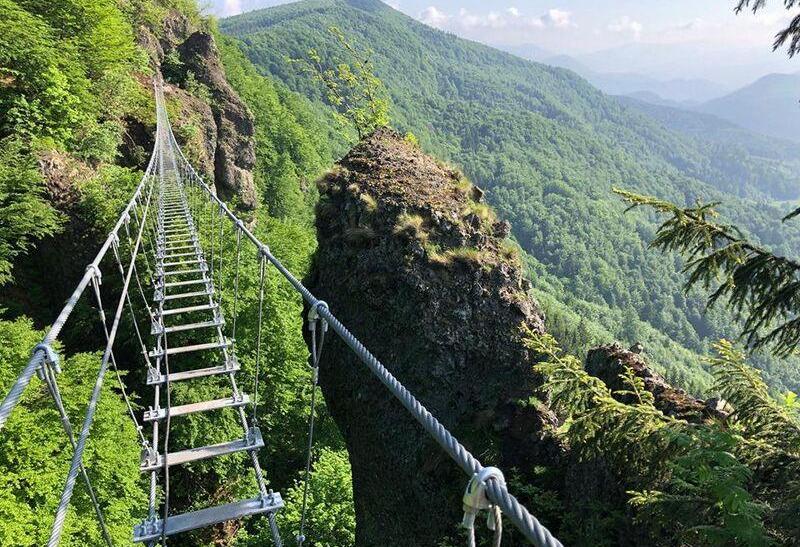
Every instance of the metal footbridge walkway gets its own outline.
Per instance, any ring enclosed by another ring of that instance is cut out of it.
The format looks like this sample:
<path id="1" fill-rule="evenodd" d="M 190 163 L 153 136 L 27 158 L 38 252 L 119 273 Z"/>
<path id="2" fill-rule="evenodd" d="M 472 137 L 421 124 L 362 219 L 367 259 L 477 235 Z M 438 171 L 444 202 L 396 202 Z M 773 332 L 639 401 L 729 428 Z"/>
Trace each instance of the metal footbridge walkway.
<path id="1" fill-rule="evenodd" d="M 203 181 L 181 152 L 170 125 L 160 80 L 155 83 L 157 125 L 154 149 L 144 176 L 118 221 L 42 342 L 38 344 L 0 407 L 0 431 L 36 373 L 52 397 L 74 452 L 51 530 L 48 546 L 59 546 L 72 494 L 79 477 L 87 490 L 107 545 L 113 545 L 104 520 L 102 500 L 98 499 L 82 461 L 106 373 L 112 368 L 142 444 L 140 471 L 149 477 L 149 503 L 143 521 L 132 529 L 132 542 L 165 546 L 170 536 L 260 514 L 267 517 L 274 545 L 282 545 L 276 518 L 284 503 L 279 493 L 268 490 L 258 454 L 265 442 L 258 424 L 258 387 L 261 360 L 261 336 L 266 270 L 273 266 L 310 306 L 312 392 L 304 486 L 307 490 L 312 457 L 317 372 L 326 331 L 331 330 L 340 337 L 468 476 L 464 501 L 467 545 L 475 545 L 474 521 L 481 512 L 488 512 L 496 546 L 500 544 L 503 516 L 512 522 L 534 546 L 553 547 L 562 545 L 509 493 L 501 471 L 481 464 L 348 330 L 322 302 L 314 297 Z M 57 380 L 61 362 L 52 347 L 70 315 L 90 285 L 106 342 L 95 385 L 77 437 L 66 413 Z M 185 513 L 174 513 L 170 506 L 170 473 L 190 472 L 184 466 L 196 461 L 233 455 L 242 453 L 252 469 L 256 492 L 250 497 Z M 236 324 L 239 293 L 239 270 L 242 248 L 248 241 L 254 245 L 260 262 L 258 319 L 252 394 L 244 393 L 237 383 Z M 238 437 L 223 442 L 191 447 L 173 447 L 169 440 L 172 418 L 207 412 L 211 418 L 221 412 L 233 412 L 242 429 Z M 122 317 L 129 314 L 146 371 L 146 383 L 152 394 L 152 403 L 144 412 L 134 410 L 113 352 Z M 101 262 L 114 258 L 123 284 L 110 323 L 105 315 L 101 293 Z M 211 399 L 172 405 L 173 383 L 213 379 L 217 391 Z M 225 226 L 235 237 L 235 259 L 223 260 Z M 300 529 L 295 542 L 303 546 L 307 507 L 304 490 Z M 139 324 L 149 324 L 149 335 Z"/>

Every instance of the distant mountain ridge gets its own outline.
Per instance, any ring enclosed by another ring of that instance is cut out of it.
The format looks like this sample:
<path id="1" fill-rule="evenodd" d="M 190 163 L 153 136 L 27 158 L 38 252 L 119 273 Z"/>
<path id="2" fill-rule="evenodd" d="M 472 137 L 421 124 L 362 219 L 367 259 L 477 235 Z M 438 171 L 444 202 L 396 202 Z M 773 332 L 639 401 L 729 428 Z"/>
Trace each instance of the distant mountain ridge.
<path id="1" fill-rule="evenodd" d="M 605 72 L 596 70 L 574 57 L 562 54 L 557 55 L 531 44 L 519 46 L 501 46 L 500 49 L 530 60 L 553 66 L 569 69 L 588 80 L 591 84 L 610 95 L 628 95 L 646 93 L 655 95 L 654 100 L 686 105 L 697 104 L 722 96 L 731 91 L 730 88 L 710 80 L 699 78 L 682 78 L 662 79 L 633 72 Z"/>
<path id="2" fill-rule="evenodd" d="M 800 142 L 800 79 L 800 73 L 792 74 L 770 74 L 743 88 L 723 97 L 699 105 L 698 110 L 725 119 L 750 130 L 763 134 Z"/>

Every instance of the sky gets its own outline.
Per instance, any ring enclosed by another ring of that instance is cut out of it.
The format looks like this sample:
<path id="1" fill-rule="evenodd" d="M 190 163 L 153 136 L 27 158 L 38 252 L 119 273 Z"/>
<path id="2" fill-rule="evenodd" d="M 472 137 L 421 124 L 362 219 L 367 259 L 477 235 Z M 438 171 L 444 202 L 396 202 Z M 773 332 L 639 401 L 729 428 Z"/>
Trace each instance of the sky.
<path id="1" fill-rule="evenodd" d="M 755 15 L 749 12 L 734 14 L 734 0 L 561 0 L 504 0 L 498 1 L 458 0 L 384 0 L 387 4 L 427 24 L 470 39 L 496 46 L 535 45 L 553 55 L 571 55 L 587 62 L 598 59 L 589 54 L 615 49 L 642 50 L 634 70 L 665 78 L 696 77 L 703 74 L 706 68 L 724 64 L 727 71 L 712 71 L 712 76 L 731 85 L 743 83 L 739 81 L 771 72 L 800 71 L 800 60 L 791 63 L 782 52 L 772 53 L 771 46 L 774 35 L 789 22 L 791 12 L 786 11 L 779 0 L 767 1 L 767 7 Z M 219 16 L 226 16 L 286 2 L 276 0 L 206 0 L 210 2 L 209 11 Z M 663 56 L 671 52 L 673 59 L 648 67 L 645 60 L 655 51 Z M 612 71 L 623 70 L 630 57 L 624 57 L 604 68 Z M 733 67 L 738 63 L 750 67 L 738 77 Z M 697 57 L 698 62 L 690 63 L 692 57 Z"/>

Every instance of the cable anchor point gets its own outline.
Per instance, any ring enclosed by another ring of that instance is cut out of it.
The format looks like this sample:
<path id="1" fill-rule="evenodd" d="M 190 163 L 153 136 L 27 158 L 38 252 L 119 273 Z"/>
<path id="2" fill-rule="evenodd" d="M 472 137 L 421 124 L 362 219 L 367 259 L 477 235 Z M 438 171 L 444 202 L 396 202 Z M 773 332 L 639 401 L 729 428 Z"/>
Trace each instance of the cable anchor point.
<path id="1" fill-rule="evenodd" d="M 466 488 L 463 498 L 464 515 L 461 526 L 467 530 L 472 541 L 469 545 L 474 545 L 474 531 L 475 519 L 481 511 L 488 510 L 487 521 L 487 528 L 495 532 L 495 545 L 502 531 L 502 524 L 499 520 L 499 512 L 494 504 L 488 498 L 486 494 L 487 482 L 495 479 L 500 485 L 505 486 L 505 480 L 502 471 L 495 467 L 485 467 L 473 475 Z"/>
<path id="2" fill-rule="evenodd" d="M 96 264 L 90 264 L 86 267 L 86 271 L 91 273 L 92 278 L 96 279 L 98 285 L 102 284 L 102 273 L 100 269 Z"/>
<path id="3" fill-rule="evenodd" d="M 41 366 L 37 370 L 37 376 L 44 381 L 45 377 L 43 367 L 46 366 L 50 366 L 55 372 L 59 374 L 61 373 L 60 360 L 58 355 L 52 347 L 50 343 L 42 342 L 34 347 L 32 354 L 34 355 L 39 351 L 44 351 L 44 358 Z"/>

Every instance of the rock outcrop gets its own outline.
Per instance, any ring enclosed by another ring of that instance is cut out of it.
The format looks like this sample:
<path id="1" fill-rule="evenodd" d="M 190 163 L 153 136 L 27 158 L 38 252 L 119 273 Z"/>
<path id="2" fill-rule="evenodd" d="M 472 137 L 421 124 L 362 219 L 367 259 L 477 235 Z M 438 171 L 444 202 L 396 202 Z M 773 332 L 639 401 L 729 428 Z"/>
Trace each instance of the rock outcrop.
<path id="1" fill-rule="evenodd" d="M 225 200 L 237 196 L 243 209 L 253 210 L 257 206 L 258 200 L 252 171 L 255 165 L 254 122 L 253 117 L 248 108 L 227 81 L 212 34 L 198 31 L 190 35 L 178 48 L 179 55 L 186 68 L 192 72 L 197 80 L 208 88 L 212 97 L 211 107 L 216 125 L 215 178 L 217 189 Z"/>
<path id="2" fill-rule="evenodd" d="M 197 167 L 212 179 L 217 192 L 225 199 L 236 198 L 237 206 L 244 211 L 254 210 L 259 203 L 253 175 L 255 162 L 254 120 L 246 105 L 227 81 L 220 55 L 212 35 L 207 32 L 194 28 L 187 18 L 178 12 L 172 10 L 163 21 L 160 36 L 156 36 L 145 27 L 139 29 L 137 41 L 149 54 L 154 68 L 162 72 L 167 82 L 184 84 L 190 72 L 196 81 L 209 90 L 211 99 L 209 104 L 177 87 L 169 86 L 165 89 L 168 99 L 176 99 L 179 109 L 177 118 L 171 121 L 178 130 L 184 122 L 201 128 L 197 137 L 201 142 L 181 142 L 182 146 L 188 148 Z M 132 120 L 129 135 L 148 134 L 140 130 Z"/>
<path id="3" fill-rule="evenodd" d="M 619 376 L 629 368 L 635 375 L 643 380 L 646 389 L 654 395 L 655 406 L 665 414 L 692 423 L 700 423 L 712 419 L 724 419 L 729 413 L 724 402 L 720 403 L 720 399 L 701 400 L 687 394 L 684 390 L 673 387 L 657 372 L 651 369 L 640 354 L 623 348 L 617 344 L 599 346 L 588 353 L 585 368 L 591 374 L 601 379 L 611 389 L 615 391 L 628 389 Z M 629 403 L 634 402 L 631 398 L 622 397 L 622 402 Z"/>
<path id="4" fill-rule="evenodd" d="M 353 149 L 320 184 L 322 199 L 318 207 L 317 226 L 319 246 L 308 284 L 388 368 L 484 463 L 510 468 L 530 468 L 559 460 L 562 448 L 550 434 L 557 421 L 546 405 L 532 396 L 541 380 L 531 371 L 536 358 L 526 343 L 526 338 L 544 331 L 543 314 L 531 296 L 515 251 L 507 244 L 508 224 L 496 221 L 482 200 L 484 193 L 389 130 L 379 130 Z M 412 545 L 433 546 L 457 532 L 466 477 L 342 342 L 333 335 L 326 344 L 321 367 L 321 384 L 329 409 L 344 435 L 352 463 L 359 546 Z"/>

